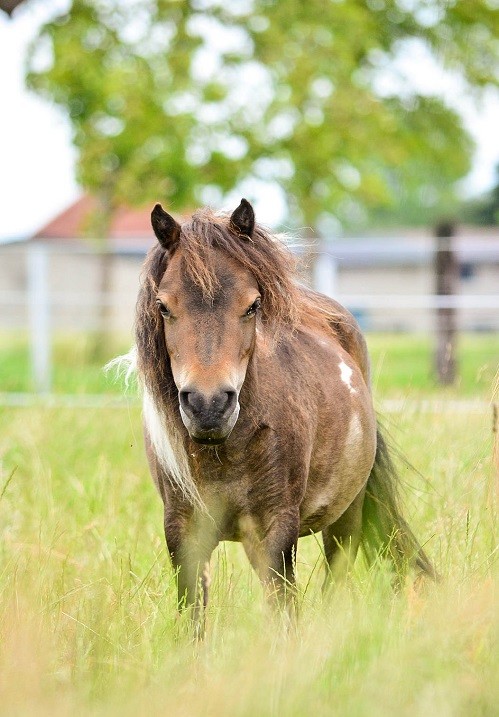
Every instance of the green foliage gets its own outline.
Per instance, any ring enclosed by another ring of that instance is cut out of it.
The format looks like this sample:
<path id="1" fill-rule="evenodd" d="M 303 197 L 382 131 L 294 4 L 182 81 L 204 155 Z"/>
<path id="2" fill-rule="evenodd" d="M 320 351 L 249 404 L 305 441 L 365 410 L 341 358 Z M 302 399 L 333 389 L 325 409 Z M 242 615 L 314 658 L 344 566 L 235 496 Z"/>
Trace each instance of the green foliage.
<path id="1" fill-rule="evenodd" d="M 84 187 L 107 194 L 112 202 L 138 203 L 162 199 L 174 210 L 204 202 L 219 203 L 227 192 L 248 178 L 278 182 L 286 193 L 294 219 L 314 224 L 331 212 L 345 224 L 360 222 L 369 208 L 411 201 L 430 206 L 449 200 L 451 185 L 469 169 L 471 143 L 457 114 L 440 99 L 416 92 L 398 72 L 397 59 L 415 47 L 423 48 L 439 67 L 444 67 L 463 79 L 463 89 L 476 89 L 497 81 L 499 18 L 490 0 L 444 2 L 440 0 L 351 0 L 347 2 L 248 0 L 228 3 L 217 0 L 176 1 L 170 0 L 74 0 L 69 13 L 44 26 L 35 45 L 28 78 L 30 87 L 62 106 L 70 115 L 79 156 L 79 179 Z M 50 67 L 41 68 L 36 60 L 41 50 L 53 53 Z"/>
<path id="2" fill-rule="evenodd" d="M 468 201 L 463 207 L 461 213 L 461 218 L 465 221 L 488 226 L 499 225 L 499 164 L 496 168 L 496 181 L 495 185 L 490 191 L 479 197 Z"/>

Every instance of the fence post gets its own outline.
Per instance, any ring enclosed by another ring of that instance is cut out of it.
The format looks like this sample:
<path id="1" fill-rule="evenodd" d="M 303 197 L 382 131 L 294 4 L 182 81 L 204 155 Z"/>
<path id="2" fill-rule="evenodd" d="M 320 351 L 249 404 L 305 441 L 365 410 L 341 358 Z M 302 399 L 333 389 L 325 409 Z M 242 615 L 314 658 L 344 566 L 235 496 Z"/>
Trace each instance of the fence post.
<path id="1" fill-rule="evenodd" d="M 449 307 L 443 308 L 439 306 L 436 310 L 436 328 L 437 334 L 436 339 L 435 364 L 438 383 L 448 385 L 454 383 L 456 376 L 456 309 Z M 452 244 L 452 239 L 456 233 L 454 223 L 445 221 L 436 226 L 435 235 L 437 244 L 436 248 L 434 265 L 435 271 L 435 292 L 437 296 L 452 296 L 457 293 L 458 275 L 458 266 Z"/>
<path id="2" fill-rule="evenodd" d="M 51 347 L 50 324 L 50 307 L 48 277 L 48 249 L 41 244 L 34 243 L 28 249 L 27 262 L 30 338 L 31 368 L 33 382 L 37 393 L 48 393 L 51 388 Z"/>
<path id="3" fill-rule="evenodd" d="M 319 292 L 333 298 L 337 295 L 337 281 L 338 269 L 337 260 L 321 247 L 321 249 L 316 257 L 313 269 L 313 288 Z"/>

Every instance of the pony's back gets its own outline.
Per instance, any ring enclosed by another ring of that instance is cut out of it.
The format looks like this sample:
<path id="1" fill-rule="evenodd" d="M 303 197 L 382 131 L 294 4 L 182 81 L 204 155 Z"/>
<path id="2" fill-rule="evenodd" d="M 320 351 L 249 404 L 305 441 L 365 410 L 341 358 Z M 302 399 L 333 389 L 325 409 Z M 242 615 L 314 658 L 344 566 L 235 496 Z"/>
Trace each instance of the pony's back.
<path id="1" fill-rule="evenodd" d="M 366 343 L 356 319 L 348 310 L 338 302 L 318 292 L 312 290 L 304 286 L 300 286 L 301 321 L 304 327 L 326 332 L 335 336 L 341 345 L 352 357 L 360 369 L 367 387 L 370 387 L 370 362 Z"/>

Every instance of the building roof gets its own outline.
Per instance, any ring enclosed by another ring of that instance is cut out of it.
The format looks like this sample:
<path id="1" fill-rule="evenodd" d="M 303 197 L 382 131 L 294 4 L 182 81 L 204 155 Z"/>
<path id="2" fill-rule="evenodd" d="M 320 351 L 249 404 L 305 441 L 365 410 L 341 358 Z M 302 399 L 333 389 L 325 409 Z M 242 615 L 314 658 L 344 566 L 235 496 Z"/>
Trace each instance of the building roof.
<path id="1" fill-rule="evenodd" d="M 121 206 L 116 209 L 112 216 L 109 228 L 108 237 L 112 250 L 119 252 L 133 251 L 143 252 L 149 248 L 155 240 L 151 224 L 151 204 L 145 207 L 137 208 Z M 98 203 L 95 197 L 87 194 L 83 196 L 55 217 L 33 235 L 32 239 L 69 245 L 79 245 L 89 238 L 88 227 L 93 213 L 98 210 Z"/>
<path id="2" fill-rule="evenodd" d="M 435 250 L 435 240 L 431 235 L 431 229 L 409 227 L 400 229 L 395 236 L 392 230 L 385 232 L 378 231 L 378 236 L 322 240 L 315 249 L 336 262 L 339 266 L 366 267 L 428 264 Z M 57 244 L 66 248 L 80 248 L 88 245 L 88 227 L 91 216 L 98 208 L 97 199 L 87 193 L 36 232 L 32 239 Z M 121 254 L 145 254 L 155 241 L 150 218 L 151 204 L 141 208 L 119 206 L 111 218 L 108 236 L 111 251 Z M 499 227 L 471 227 L 461 226 L 453 242 L 459 261 L 463 263 L 499 263 Z M 181 223 L 186 217 L 176 216 Z"/>

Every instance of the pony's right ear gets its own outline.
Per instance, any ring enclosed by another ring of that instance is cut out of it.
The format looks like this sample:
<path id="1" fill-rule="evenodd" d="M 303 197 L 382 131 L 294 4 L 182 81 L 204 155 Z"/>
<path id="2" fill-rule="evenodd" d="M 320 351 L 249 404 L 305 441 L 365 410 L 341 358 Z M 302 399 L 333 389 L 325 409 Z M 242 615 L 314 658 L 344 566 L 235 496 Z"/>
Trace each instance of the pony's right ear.
<path id="1" fill-rule="evenodd" d="M 160 204 L 156 204 L 151 214 L 151 223 L 155 234 L 161 246 L 166 250 L 171 250 L 178 241 L 180 233 L 180 226 L 173 217 L 163 210 Z"/>

